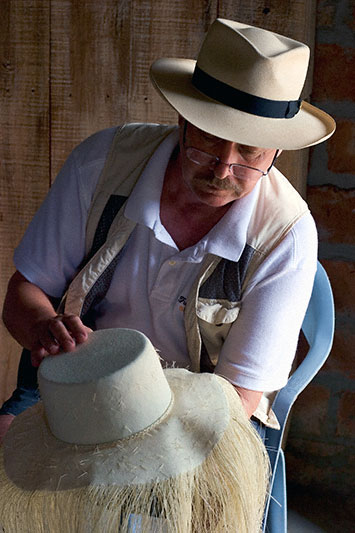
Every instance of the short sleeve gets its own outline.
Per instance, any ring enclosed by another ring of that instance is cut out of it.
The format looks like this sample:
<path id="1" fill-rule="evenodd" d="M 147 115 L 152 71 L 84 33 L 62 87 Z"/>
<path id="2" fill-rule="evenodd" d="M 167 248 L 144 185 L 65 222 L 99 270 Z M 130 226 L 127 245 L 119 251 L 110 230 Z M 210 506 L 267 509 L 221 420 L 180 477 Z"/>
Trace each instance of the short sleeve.
<path id="1" fill-rule="evenodd" d="M 91 136 L 82 143 L 71 153 L 61 169 L 44 201 L 32 220 L 14 254 L 14 262 L 17 269 L 31 282 L 37 285 L 47 294 L 54 297 L 60 297 L 76 273 L 85 253 L 85 231 L 88 212 L 93 194 L 115 132 L 117 128 L 110 128 Z"/>
<path id="2" fill-rule="evenodd" d="M 235 385 L 252 390 L 266 392 L 280 389 L 286 384 L 295 354 L 300 330 L 312 290 L 317 261 L 317 234 L 313 218 L 309 213 L 297 222 L 281 243 L 264 260 L 249 283 L 243 294 L 241 308 L 238 318 L 232 327 L 224 343 L 215 372 L 225 377 Z"/>

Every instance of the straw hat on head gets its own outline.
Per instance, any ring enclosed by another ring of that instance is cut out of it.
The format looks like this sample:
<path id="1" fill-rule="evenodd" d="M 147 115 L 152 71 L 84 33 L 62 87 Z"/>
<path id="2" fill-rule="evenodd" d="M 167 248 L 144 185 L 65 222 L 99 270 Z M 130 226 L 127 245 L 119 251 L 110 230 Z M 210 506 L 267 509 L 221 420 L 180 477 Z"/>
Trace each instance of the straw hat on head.
<path id="1" fill-rule="evenodd" d="M 245 414 L 239 398 L 233 387 L 222 378 L 212 374 L 195 374 L 183 369 L 162 369 L 158 356 L 149 340 L 141 332 L 125 329 L 109 329 L 95 332 L 74 352 L 44 359 L 39 369 L 39 383 L 42 401 L 16 417 L 5 438 L 0 460 L 0 524 L 6 532 L 97 533 L 131 531 L 132 520 L 139 521 L 140 532 L 150 532 L 153 523 L 167 533 L 241 532 L 250 533 L 259 531 L 267 487 L 268 473 L 267 455 L 264 447 Z"/>
<path id="2" fill-rule="evenodd" d="M 163 58 L 154 62 L 151 68 L 151 78 L 156 88 L 172 107 L 188 121 L 202 130 L 221 138 L 231 141 L 253 146 L 294 150 L 317 144 L 331 136 L 335 129 L 335 122 L 328 114 L 300 99 L 307 72 L 309 57 L 309 48 L 305 44 L 275 33 L 260 28 L 229 20 L 217 19 L 211 26 L 202 45 L 197 60 L 172 58 Z"/>

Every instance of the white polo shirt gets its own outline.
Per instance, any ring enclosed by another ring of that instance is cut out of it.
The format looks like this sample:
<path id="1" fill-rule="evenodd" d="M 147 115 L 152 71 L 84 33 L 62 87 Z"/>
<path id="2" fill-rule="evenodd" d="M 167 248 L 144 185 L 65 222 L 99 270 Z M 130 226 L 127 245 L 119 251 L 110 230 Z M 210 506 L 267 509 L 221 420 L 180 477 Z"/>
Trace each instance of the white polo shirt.
<path id="1" fill-rule="evenodd" d="M 138 329 L 147 335 L 167 363 L 185 367 L 189 365 L 184 327 L 184 305 L 191 286 L 197 276 L 205 254 L 211 253 L 237 262 L 244 248 L 248 225 L 256 197 L 256 188 L 247 196 L 234 202 L 230 209 L 214 228 L 195 245 L 180 251 L 160 221 L 160 198 L 166 167 L 179 135 L 175 131 L 162 143 L 149 162 L 128 200 L 124 215 L 138 223 L 121 256 L 106 297 L 96 308 L 96 328 L 123 327 Z M 306 214 L 263 263 L 252 279 L 243 295 L 241 311 L 222 349 L 216 371 L 235 384 L 252 390 L 269 391 L 278 389 L 285 384 L 295 352 L 300 328 L 310 295 L 316 266 L 317 239 L 313 218 Z M 30 225 L 14 256 L 16 268 L 30 281 L 52 296 L 60 296 L 74 275 L 84 256 L 85 228 L 88 211 L 94 191 L 115 131 L 115 128 L 96 134 L 77 147 L 68 159 L 41 208 Z"/>

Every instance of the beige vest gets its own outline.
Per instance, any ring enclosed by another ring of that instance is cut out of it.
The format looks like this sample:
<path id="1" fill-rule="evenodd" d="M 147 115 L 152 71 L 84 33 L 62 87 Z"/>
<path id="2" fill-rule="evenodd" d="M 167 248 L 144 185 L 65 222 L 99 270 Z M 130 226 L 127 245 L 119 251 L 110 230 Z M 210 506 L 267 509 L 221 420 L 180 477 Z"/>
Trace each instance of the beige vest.
<path id="1" fill-rule="evenodd" d="M 105 165 L 99 180 L 90 210 L 87 224 L 86 249 L 89 254 L 100 216 L 111 194 L 128 197 L 150 158 L 160 144 L 176 127 L 153 124 L 127 124 L 118 129 L 114 139 Z M 241 292 L 244 290 L 253 274 L 264 259 L 283 239 L 293 226 L 308 210 L 307 205 L 285 177 L 276 169 L 272 169 L 266 179 L 261 180 L 259 193 L 247 232 L 247 247 L 252 251 L 243 280 Z M 200 297 L 200 290 L 203 284 L 213 273 L 222 259 L 209 253 L 202 262 L 200 273 L 188 295 L 185 313 L 185 328 L 192 371 L 199 372 L 201 367 L 201 350 L 205 347 L 212 365 L 216 364 L 220 350 L 233 322 L 237 319 L 241 305 L 240 301 L 231 301 L 227 299 Z M 68 289 L 65 299 L 65 312 L 81 315 L 87 295 L 94 290 L 98 281 L 104 278 L 109 266 L 115 259 L 135 227 L 135 223 L 124 218 L 124 204 L 113 220 L 106 241 L 74 279 Z M 273 427 L 278 425 L 270 408 L 270 395 L 265 395 L 254 415 L 267 425 Z"/>

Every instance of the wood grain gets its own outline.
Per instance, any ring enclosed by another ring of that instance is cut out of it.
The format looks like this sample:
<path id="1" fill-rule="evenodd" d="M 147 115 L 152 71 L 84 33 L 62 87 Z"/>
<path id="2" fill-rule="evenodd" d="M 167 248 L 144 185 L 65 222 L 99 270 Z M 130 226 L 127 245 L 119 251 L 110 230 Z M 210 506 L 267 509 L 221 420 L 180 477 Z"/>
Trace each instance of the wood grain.
<path id="1" fill-rule="evenodd" d="M 0 146 L 0 247 L 0 300 L 3 301 L 8 280 L 13 271 L 12 256 L 13 250 L 48 190 L 49 180 L 49 87 L 48 82 L 49 60 L 49 6 L 40 0 L 2 0 L 1 5 L 0 30 L 1 77 L 0 116 L 1 141 Z M 1 324 L 0 333 L 1 346 L 0 359 L 0 402 L 10 394 L 15 384 L 17 363 L 20 349 Z"/>
<path id="2" fill-rule="evenodd" d="M 84 2 L 72 2 L 68 0 L 52 0 L 51 60 L 51 93 L 52 179 L 74 145 L 97 130 L 128 121 L 148 121 L 168 123 L 176 122 L 176 114 L 156 93 L 149 80 L 149 68 L 154 59 L 162 56 L 183 57 L 195 57 L 205 31 L 215 17 L 218 2 L 195 2 L 192 10 L 190 2 L 167 2 L 163 0 L 146 1 L 134 0 L 128 1 L 106 0 L 102 2 L 91 0 Z"/>

